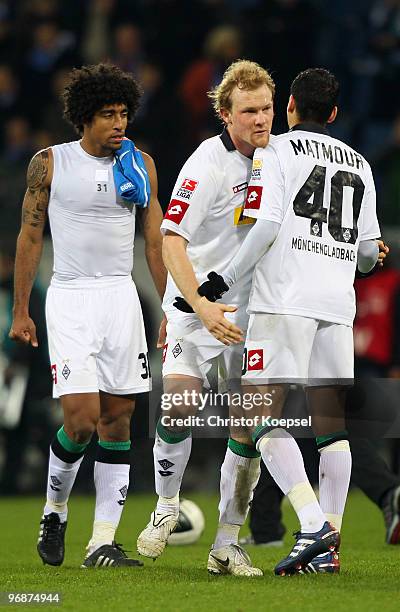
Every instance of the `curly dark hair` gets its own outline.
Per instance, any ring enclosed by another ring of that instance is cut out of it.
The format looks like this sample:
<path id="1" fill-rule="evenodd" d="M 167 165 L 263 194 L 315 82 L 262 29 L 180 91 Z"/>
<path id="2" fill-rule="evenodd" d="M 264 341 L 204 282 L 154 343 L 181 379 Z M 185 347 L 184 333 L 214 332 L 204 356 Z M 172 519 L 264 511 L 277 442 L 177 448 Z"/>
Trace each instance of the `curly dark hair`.
<path id="1" fill-rule="evenodd" d="M 84 125 L 90 123 L 96 112 L 106 105 L 117 104 L 126 104 L 128 109 L 128 122 L 132 121 L 138 108 L 142 92 L 141 88 L 132 75 L 123 71 L 115 65 L 102 63 L 97 65 L 85 66 L 79 69 L 74 68 L 70 74 L 70 79 L 61 97 L 64 105 L 64 117 L 72 124 L 79 134 L 82 134 Z"/>

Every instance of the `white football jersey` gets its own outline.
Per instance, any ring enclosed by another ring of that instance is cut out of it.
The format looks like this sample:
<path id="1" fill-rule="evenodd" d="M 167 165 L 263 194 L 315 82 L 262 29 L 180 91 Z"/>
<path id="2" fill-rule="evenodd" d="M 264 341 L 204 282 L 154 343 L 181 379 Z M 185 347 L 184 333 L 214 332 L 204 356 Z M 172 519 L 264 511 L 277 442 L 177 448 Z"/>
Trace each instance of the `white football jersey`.
<path id="1" fill-rule="evenodd" d="M 299 315 L 351 326 L 355 315 L 355 298 L 353 286 L 359 241 L 380 237 L 380 230 L 376 215 L 376 197 L 372 172 L 366 160 L 346 144 L 329 136 L 325 129 L 315 124 L 302 124 L 275 138 L 267 148 L 255 150 L 253 167 L 244 214 L 254 218 L 261 218 L 281 224 L 277 238 L 267 253 L 260 259 L 255 268 L 249 304 L 249 312 L 264 312 Z"/>
<path id="2" fill-rule="evenodd" d="M 161 226 L 161 231 L 171 230 L 188 240 L 187 253 L 199 283 L 207 280 L 207 273 L 213 270 L 221 274 L 236 253 L 254 221 L 243 216 L 246 194 L 253 161 L 237 151 L 226 129 L 221 136 L 216 136 L 206 140 L 198 147 L 185 163 L 176 181 L 171 200 Z M 246 275 L 223 296 L 223 303 L 237 305 L 247 305 L 251 282 L 251 272 Z M 164 311 L 175 310 L 172 304 L 175 297 L 181 294 L 169 273 L 163 304 Z"/>
<path id="3" fill-rule="evenodd" d="M 65 281 L 78 278 L 112 276 L 129 276 L 132 272 L 136 207 L 126 202 L 116 193 L 113 175 L 113 157 L 95 157 L 84 151 L 79 141 L 52 146 L 54 169 L 48 210 L 54 253 L 54 275 L 56 279 Z"/>

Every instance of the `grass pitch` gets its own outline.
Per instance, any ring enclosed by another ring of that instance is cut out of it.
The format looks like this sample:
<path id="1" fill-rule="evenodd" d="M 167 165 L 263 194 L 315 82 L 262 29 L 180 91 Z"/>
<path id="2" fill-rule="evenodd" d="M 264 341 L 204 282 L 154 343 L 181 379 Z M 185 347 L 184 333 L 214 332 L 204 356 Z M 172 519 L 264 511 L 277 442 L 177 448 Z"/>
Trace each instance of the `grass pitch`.
<path id="1" fill-rule="evenodd" d="M 281 611 L 289 610 L 314 611 L 328 609 L 338 611 L 346 610 L 389 611 L 400 610 L 400 546 L 385 546 L 383 522 L 380 511 L 360 493 L 352 491 L 347 506 L 342 537 L 341 574 L 278 578 L 273 575 L 274 564 L 289 550 L 293 542 L 291 531 L 297 528 L 296 517 L 288 505 L 283 506 L 287 533 L 284 549 L 267 549 L 248 547 L 253 562 L 265 572 L 264 577 L 254 579 L 209 576 L 205 568 L 209 547 L 213 539 L 217 516 L 217 496 L 188 495 L 199 504 L 206 516 L 206 529 L 198 544 L 186 547 L 168 547 L 161 558 L 154 562 L 145 558 L 144 568 L 87 570 L 78 568 L 84 557 L 84 548 L 89 538 L 94 506 L 93 498 L 72 497 L 69 506 L 69 523 L 66 539 L 66 560 L 61 568 L 43 566 L 36 552 L 38 524 L 42 508 L 42 498 L 4 498 L 0 500 L 1 537 L 0 542 L 0 591 L 47 592 L 60 591 L 62 598 L 61 605 L 17 606 L 32 609 L 46 608 L 59 611 L 124 610 L 161 612 L 178 611 L 214 612 Z M 131 494 L 127 502 L 117 540 L 123 542 L 126 548 L 135 551 L 136 536 L 147 522 L 156 497 Z"/>

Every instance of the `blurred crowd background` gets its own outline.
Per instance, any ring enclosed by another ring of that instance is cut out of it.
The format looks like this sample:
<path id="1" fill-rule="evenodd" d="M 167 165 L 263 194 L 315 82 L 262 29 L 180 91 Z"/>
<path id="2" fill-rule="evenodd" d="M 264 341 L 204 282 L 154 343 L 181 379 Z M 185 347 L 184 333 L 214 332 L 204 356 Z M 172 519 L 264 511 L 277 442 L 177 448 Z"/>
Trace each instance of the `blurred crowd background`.
<path id="1" fill-rule="evenodd" d="M 159 177 L 159 197 L 164 210 L 181 164 L 202 140 L 222 130 L 205 93 L 219 81 L 226 67 L 238 57 L 255 60 L 271 71 L 277 86 L 274 133 L 286 131 L 285 112 L 290 83 L 300 70 L 321 65 L 333 71 L 341 83 L 340 114 L 330 133 L 354 146 L 370 161 L 375 177 L 382 234 L 393 250 L 385 270 L 368 279 L 357 281 L 358 318 L 354 329 L 358 376 L 377 378 L 400 378 L 400 107 L 400 0 L 179 0 L 0 0 L 0 493 L 32 492 L 43 489 L 48 445 L 62 415 L 52 400 L 44 321 L 44 288 L 51 274 L 51 247 L 48 233 L 39 279 L 32 296 L 31 307 L 42 342 L 36 351 L 11 344 L 6 337 L 11 319 L 13 261 L 27 166 L 32 155 L 41 148 L 78 138 L 63 118 L 59 97 L 72 67 L 108 60 L 133 73 L 141 83 L 144 91 L 141 107 L 128 135 L 155 159 Z M 136 482 L 140 489 L 152 487 L 151 441 L 148 437 L 146 402 L 142 397 L 134 425 L 136 460 L 143 463 Z M 141 292 L 150 343 L 152 347 L 160 314 L 157 300 L 149 288 L 139 235 L 135 278 Z M 188 486 L 196 481 L 196 469 L 201 472 L 203 485 L 213 487 L 218 483 L 217 454 L 223 454 L 224 441 L 215 441 L 215 454 L 198 452 L 187 476 Z M 380 446 L 394 469 L 399 467 L 387 441 Z M 153 350 L 153 372 L 159 379 L 160 355 Z M 91 479 L 83 466 L 80 485 L 84 490 Z"/>

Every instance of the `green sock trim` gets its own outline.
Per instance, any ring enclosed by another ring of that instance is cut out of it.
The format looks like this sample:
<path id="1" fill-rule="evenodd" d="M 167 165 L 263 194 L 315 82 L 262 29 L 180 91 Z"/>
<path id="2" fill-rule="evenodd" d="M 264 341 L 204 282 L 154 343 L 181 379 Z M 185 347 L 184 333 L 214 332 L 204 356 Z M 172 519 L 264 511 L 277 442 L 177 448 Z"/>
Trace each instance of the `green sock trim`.
<path id="1" fill-rule="evenodd" d="M 317 446 L 323 445 L 325 446 L 330 443 L 332 443 L 336 441 L 346 439 L 348 438 L 348 434 L 347 430 L 344 430 L 323 436 L 317 436 L 316 439 Z"/>
<path id="2" fill-rule="evenodd" d="M 131 442 L 130 440 L 126 441 L 117 441 L 119 442 L 106 441 L 98 440 L 98 444 L 102 447 L 109 450 L 121 451 L 125 451 L 130 450 L 131 446 Z"/>
<path id="3" fill-rule="evenodd" d="M 255 448 L 253 445 L 244 444 L 237 441 L 229 437 L 228 444 L 228 448 L 235 454 L 243 457 L 250 458 L 259 458 L 261 455 Z"/>
<path id="4" fill-rule="evenodd" d="M 89 443 L 89 442 L 81 444 L 76 443 L 72 440 L 69 437 L 66 433 L 63 425 L 58 431 L 56 435 L 59 442 L 62 447 L 67 451 L 71 453 L 80 453 L 85 450 Z"/>
<path id="5" fill-rule="evenodd" d="M 174 432 L 167 430 L 162 424 L 160 419 L 157 424 L 157 428 L 156 429 L 159 436 L 164 442 L 171 444 L 177 443 L 183 441 L 191 435 L 191 428 L 188 429 L 181 432 Z"/>
<path id="6" fill-rule="evenodd" d="M 257 442 L 259 434 L 265 429 L 266 429 L 265 425 L 259 424 L 254 430 L 254 431 L 251 436 L 254 443 L 254 444 Z"/>

